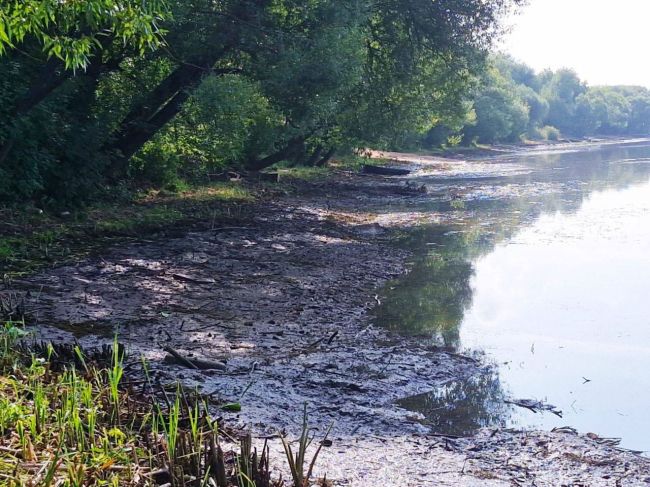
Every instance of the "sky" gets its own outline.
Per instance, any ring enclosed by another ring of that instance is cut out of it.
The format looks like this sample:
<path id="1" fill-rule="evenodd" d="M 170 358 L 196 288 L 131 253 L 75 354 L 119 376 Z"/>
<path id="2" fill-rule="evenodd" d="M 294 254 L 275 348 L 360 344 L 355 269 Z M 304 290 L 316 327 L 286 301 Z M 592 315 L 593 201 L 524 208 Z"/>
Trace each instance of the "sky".
<path id="1" fill-rule="evenodd" d="M 539 71 L 545 68 L 557 69 L 563 67 L 573 68 L 582 79 L 593 85 L 629 84 L 650 87 L 650 0 L 530 0 L 521 13 L 508 19 L 507 23 L 512 28 L 502 41 L 501 50 L 510 54 Z"/>

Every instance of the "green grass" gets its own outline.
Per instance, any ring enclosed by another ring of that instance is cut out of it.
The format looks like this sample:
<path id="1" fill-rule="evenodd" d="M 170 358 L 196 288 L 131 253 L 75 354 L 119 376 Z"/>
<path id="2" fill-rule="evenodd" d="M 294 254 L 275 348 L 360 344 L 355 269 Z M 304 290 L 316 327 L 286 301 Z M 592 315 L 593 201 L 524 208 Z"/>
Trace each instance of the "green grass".
<path id="1" fill-rule="evenodd" d="M 171 225 L 181 220 L 184 216 L 183 212 L 164 204 L 163 206 L 149 207 L 142 208 L 141 211 L 136 211 L 124 218 L 110 218 L 98 219 L 95 224 L 94 231 L 104 234 L 133 234 L 147 228 L 157 228 L 167 224 Z"/>
<path id="2" fill-rule="evenodd" d="M 180 198 L 193 199 L 197 201 L 214 201 L 229 202 L 233 203 L 237 202 L 241 203 L 254 201 L 256 197 L 254 191 L 250 188 L 236 182 L 232 183 L 214 183 L 210 185 L 197 187 L 189 189 L 180 193 Z"/>
<path id="3" fill-rule="evenodd" d="M 7 238 L 0 240 L 0 261 L 5 261 L 11 258 L 14 254 L 14 250 L 16 245 L 13 241 L 13 239 Z"/>
<path id="4" fill-rule="evenodd" d="M 307 486 L 311 484 L 311 479 L 314 467 L 322 447 L 333 427 L 333 422 L 329 427 L 320 443 L 311 457 L 311 460 L 307 464 L 307 451 L 314 439 L 310 434 L 310 429 L 308 423 L 307 403 L 304 406 L 302 430 L 295 453 L 286 438 L 281 437 L 285 454 L 295 486 Z"/>
<path id="5" fill-rule="evenodd" d="M 123 351 L 115 341 L 99 363 L 96 354 L 87 355 L 77 347 L 65 349 L 70 356 L 65 363 L 52 345 L 31 352 L 18 344 L 24 333 L 18 323 L 8 323 L 0 331 L 0 486 L 15 487 L 28 485 L 73 487 L 90 486 L 140 486 L 151 485 L 231 487 L 240 484 L 244 474 L 250 482 L 245 485 L 261 487 L 281 484 L 270 480 L 267 447 L 260 457 L 251 447 L 250 435 L 243 438 L 240 452 L 224 452 L 220 445 L 221 431 L 209 414 L 206 402 L 197 394 L 189 394 L 177 385 L 170 392 L 161 387 L 158 395 L 148 379 L 134 383 L 126 380 Z"/>
<path id="6" fill-rule="evenodd" d="M 145 237 L 170 230 L 176 231 L 185 226 L 198 225 L 213 226 L 234 223 L 248 217 L 250 207 L 259 196 L 260 188 L 250 187 L 236 182 L 230 183 L 223 182 L 189 189 L 176 193 L 165 191 L 152 191 L 139 195 L 128 201 L 97 205 L 73 211 L 63 215 L 5 208 L 0 208 L 0 268 L 13 274 L 25 274 L 46 266 L 63 262 L 72 257 L 81 257 L 123 238 Z"/>
<path id="7" fill-rule="evenodd" d="M 331 169 L 324 167 L 293 167 L 291 168 L 278 169 L 281 179 L 281 181 L 287 178 L 292 179 L 312 182 L 325 180 L 331 173 Z"/>
<path id="8" fill-rule="evenodd" d="M 370 158 L 354 154 L 350 154 L 333 160 L 325 167 L 312 167 L 300 166 L 290 167 L 280 164 L 277 167 L 277 171 L 280 175 L 280 181 L 284 182 L 293 180 L 304 181 L 312 183 L 317 182 L 325 182 L 332 177 L 333 171 L 343 171 L 360 172 L 364 164 L 369 164 L 381 166 L 390 164 L 392 160 L 383 158 Z"/>

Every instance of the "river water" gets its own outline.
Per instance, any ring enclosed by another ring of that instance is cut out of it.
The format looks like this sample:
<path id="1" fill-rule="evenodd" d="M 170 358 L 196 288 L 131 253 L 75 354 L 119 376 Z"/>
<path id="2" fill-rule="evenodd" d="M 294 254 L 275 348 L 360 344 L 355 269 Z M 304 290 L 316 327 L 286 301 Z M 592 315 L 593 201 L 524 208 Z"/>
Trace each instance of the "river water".
<path id="1" fill-rule="evenodd" d="M 392 330 L 422 337 L 448 349 L 484 355 L 484 360 L 491 365 L 483 374 L 401 401 L 402 406 L 423 413 L 435 432 L 464 435 L 483 427 L 550 428 L 569 425 L 582 433 L 593 432 L 601 436 L 623 438 L 622 447 L 650 451 L 650 141 L 634 142 L 520 153 L 459 166 L 458 171 L 424 172 L 416 176 L 436 197 L 433 202 L 420 202 L 418 210 L 440 213 L 440 223 L 430 225 L 405 238 L 404 244 L 416 251 L 410 275 L 386 287 L 375 321 Z M 541 401 L 562 411 L 562 418 L 551 412 L 534 412 L 511 403 L 523 399 Z"/>

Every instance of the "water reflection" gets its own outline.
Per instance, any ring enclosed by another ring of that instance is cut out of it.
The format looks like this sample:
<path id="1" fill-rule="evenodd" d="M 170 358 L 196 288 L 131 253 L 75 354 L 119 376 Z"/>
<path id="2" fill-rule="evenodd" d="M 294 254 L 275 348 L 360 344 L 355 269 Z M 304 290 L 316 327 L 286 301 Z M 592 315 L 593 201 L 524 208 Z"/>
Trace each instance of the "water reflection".
<path id="1" fill-rule="evenodd" d="M 394 331 L 398 331 L 414 335 L 428 335 L 437 345 L 456 348 L 459 344 L 459 327 L 466 309 L 471 304 L 472 294 L 470 279 L 473 273 L 472 264 L 467 258 L 466 234 L 456 233 L 449 233 L 439 239 L 440 251 L 432 250 L 416 261 L 411 271 L 402 281 L 394 283 L 393 287 L 384 298 L 383 305 L 379 310 L 376 320 L 379 324 Z"/>
<path id="2" fill-rule="evenodd" d="M 650 287 L 650 232 L 638 232 L 648 226 L 650 210 L 650 143 L 606 146 L 597 150 L 550 154 L 537 154 L 510 160 L 531 169 L 530 173 L 486 179 L 456 180 L 453 184 L 431 175 L 423 180 L 432 189 L 450 194 L 449 202 L 429 204 L 428 210 L 447 212 L 449 224 L 421 229 L 403 243 L 415 251 L 412 273 L 386 287 L 375 320 L 393 331 L 425 336 L 439 345 L 455 348 L 482 348 L 499 361 L 511 363 L 488 375 L 403 401 L 402 405 L 422 412 L 443 432 L 455 434 L 482 426 L 521 423 L 525 425 L 551 427 L 556 424 L 540 415 L 530 418 L 503 405 L 505 383 L 515 396 L 550 400 L 570 412 L 569 423 L 606 434 L 629 436 L 631 447 L 650 449 L 650 420 L 640 412 L 650 401 L 630 409 L 620 401 L 648 399 L 650 379 L 638 371 L 650 368 L 650 354 L 645 348 L 650 342 L 650 328 L 639 293 Z M 594 392 L 581 404 L 581 378 L 574 374 L 597 376 L 600 384 L 589 383 Z M 631 340 L 621 345 L 625 351 L 612 352 L 611 344 L 621 332 Z M 636 354 L 628 347 L 644 344 Z M 610 303 L 606 313 L 599 304 Z M 570 373 L 575 385 L 564 378 Z M 603 358 L 613 361 L 603 367 Z M 463 208 L 452 202 L 461 199 Z M 638 367 L 636 377 L 630 366 Z"/>
<path id="3" fill-rule="evenodd" d="M 412 397 L 399 401 L 399 405 L 407 409 L 416 411 L 423 414 L 426 419 L 425 424 L 430 425 L 433 431 L 439 434 L 459 436 L 468 436 L 485 427 L 497 427 L 502 428 L 506 426 L 506 420 L 510 415 L 513 406 L 507 404 L 497 373 L 493 370 L 482 375 L 474 376 L 465 380 L 452 382 L 433 392 Z"/>

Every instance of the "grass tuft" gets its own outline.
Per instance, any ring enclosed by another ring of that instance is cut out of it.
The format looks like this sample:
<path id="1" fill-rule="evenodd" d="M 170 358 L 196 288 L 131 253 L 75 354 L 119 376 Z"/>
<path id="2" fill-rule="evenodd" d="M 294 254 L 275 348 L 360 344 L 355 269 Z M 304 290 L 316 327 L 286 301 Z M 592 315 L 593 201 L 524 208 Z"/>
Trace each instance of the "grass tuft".
<path id="1" fill-rule="evenodd" d="M 25 336 L 20 324 L 7 323 L 0 330 L 0 485 L 15 487 L 27 485 L 75 487 L 88 486 L 143 486 L 166 485 L 171 487 L 230 486 L 270 487 L 283 485 L 281 481 L 273 482 L 270 477 L 266 444 L 260 458 L 252 446 L 250 435 L 241 440 L 240 452 L 224 452 L 220 444 L 223 433 L 209 414 L 207 405 L 197 393 L 190 393 L 178 386 L 171 395 L 161 388 L 157 395 L 145 369 L 146 380 L 134 383 L 125 376 L 123 348 L 115 340 L 109 351 L 83 351 L 79 347 L 42 345 L 29 349 L 19 341 Z M 65 366 L 59 353 L 69 354 L 70 361 Z"/>
<path id="2" fill-rule="evenodd" d="M 307 403 L 304 406 L 302 430 L 301 435 L 298 441 L 298 447 L 295 454 L 289 442 L 285 437 L 281 437 L 286 457 L 288 462 L 295 487 L 308 487 L 316 461 L 323 445 L 326 441 L 333 426 L 333 422 L 329 427 L 313 455 L 308 465 L 306 463 L 307 451 L 315 438 L 310 435 L 310 428 L 308 422 Z M 307 471 L 304 470 L 307 465 Z"/>

